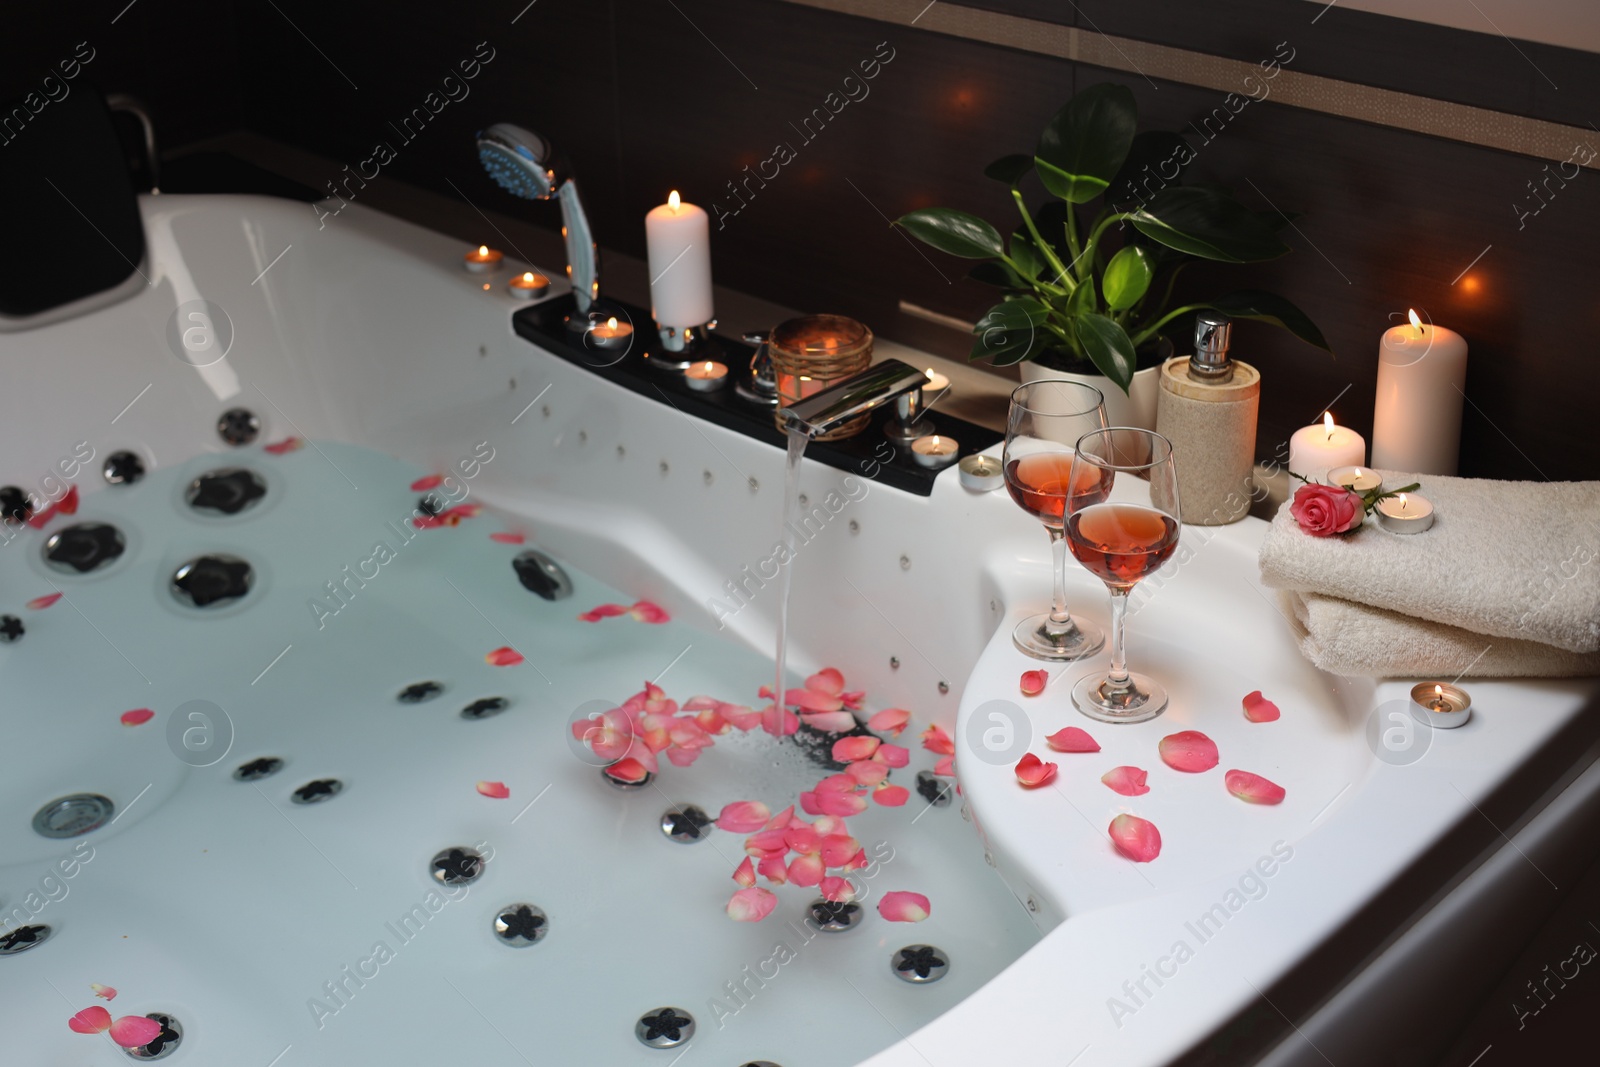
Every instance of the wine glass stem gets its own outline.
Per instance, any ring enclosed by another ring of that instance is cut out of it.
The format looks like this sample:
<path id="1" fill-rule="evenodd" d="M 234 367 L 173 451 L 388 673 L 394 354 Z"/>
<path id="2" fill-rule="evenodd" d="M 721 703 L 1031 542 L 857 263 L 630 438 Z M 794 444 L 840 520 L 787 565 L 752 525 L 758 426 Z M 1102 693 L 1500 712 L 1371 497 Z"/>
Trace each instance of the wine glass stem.
<path id="1" fill-rule="evenodd" d="M 1129 673 L 1126 666 L 1124 636 L 1124 624 L 1129 592 L 1128 588 L 1109 587 L 1111 603 L 1111 661 L 1105 684 L 1111 689 L 1125 689 L 1129 683 Z"/>
<path id="2" fill-rule="evenodd" d="M 1072 621 L 1066 605 L 1065 578 L 1068 549 L 1064 529 L 1053 527 L 1047 527 L 1051 541 L 1054 571 L 1053 606 L 1050 615 L 1051 622 L 1062 627 L 1066 626 Z"/>

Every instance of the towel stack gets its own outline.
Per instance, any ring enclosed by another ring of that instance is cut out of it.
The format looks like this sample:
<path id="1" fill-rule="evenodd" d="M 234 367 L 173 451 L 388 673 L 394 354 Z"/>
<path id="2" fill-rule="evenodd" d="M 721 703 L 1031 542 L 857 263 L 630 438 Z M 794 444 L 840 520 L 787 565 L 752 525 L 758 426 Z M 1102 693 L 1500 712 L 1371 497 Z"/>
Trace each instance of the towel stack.
<path id="1" fill-rule="evenodd" d="M 1566 677 L 1600 675 L 1600 482 L 1562 483 L 1505 482 L 1379 472 L 1390 487 L 1420 480 L 1437 516 L 1432 529 L 1417 535 L 1395 535 L 1377 527 L 1372 519 L 1349 535 L 1319 538 L 1301 532 L 1285 504 L 1271 523 L 1259 557 L 1264 583 L 1279 590 L 1287 613 L 1294 618 L 1302 651 L 1317 667 L 1339 675 L 1389 677 Z"/>

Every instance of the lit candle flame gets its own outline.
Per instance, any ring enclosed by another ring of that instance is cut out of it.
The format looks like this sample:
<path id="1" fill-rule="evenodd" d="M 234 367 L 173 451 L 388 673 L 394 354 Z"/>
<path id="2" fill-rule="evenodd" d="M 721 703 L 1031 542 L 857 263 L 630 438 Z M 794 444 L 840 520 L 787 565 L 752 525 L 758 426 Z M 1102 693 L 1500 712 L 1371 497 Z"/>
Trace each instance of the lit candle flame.
<path id="1" fill-rule="evenodd" d="M 1442 685 L 1436 684 L 1435 688 L 1435 692 L 1436 698 L 1442 699 Z"/>
<path id="2" fill-rule="evenodd" d="M 481 257 L 487 257 L 489 251 L 486 245 L 479 245 L 478 254 Z"/>
<path id="3" fill-rule="evenodd" d="M 681 202 L 679 194 L 676 190 L 672 190 L 669 195 L 668 202 L 669 207 L 675 212 L 679 210 Z"/>
<path id="4" fill-rule="evenodd" d="M 1420 337 L 1423 330 L 1422 321 L 1414 309 L 1408 309 L 1408 316 L 1413 328 L 1417 330 Z"/>
<path id="5" fill-rule="evenodd" d="M 1408 508 L 1406 493 L 1399 493 L 1399 501 L 1402 512 Z"/>
<path id="6" fill-rule="evenodd" d="M 713 369 L 713 365 L 712 361 L 706 361 L 704 365 L 704 370 L 707 374 L 711 373 Z"/>
<path id="7" fill-rule="evenodd" d="M 1330 412 L 1325 411 L 1323 418 L 1324 425 L 1327 436 L 1327 439 L 1331 440 L 1335 428 L 1335 424 Z"/>
<path id="8" fill-rule="evenodd" d="M 607 319 L 607 327 L 614 330 L 618 326 L 618 321 L 614 316 Z"/>
<path id="9" fill-rule="evenodd" d="M 534 283 L 534 276 L 532 272 L 525 272 L 522 279 L 526 283 Z"/>

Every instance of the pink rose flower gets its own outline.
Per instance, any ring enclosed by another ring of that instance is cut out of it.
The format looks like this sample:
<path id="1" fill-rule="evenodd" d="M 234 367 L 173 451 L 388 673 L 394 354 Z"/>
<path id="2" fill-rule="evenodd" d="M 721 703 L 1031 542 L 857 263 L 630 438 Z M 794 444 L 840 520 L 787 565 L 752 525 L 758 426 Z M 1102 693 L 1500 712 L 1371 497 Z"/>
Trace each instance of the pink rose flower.
<path id="1" fill-rule="evenodd" d="M 1301 530 L 1313 536 L 1324 537 L 1347 532 L 1361 525 L 1365 514 L 1363 498 L 1358 494 L 1342 487 L 1317 484 L 1306 484 L 1297 489 L 1290 506 L 1290 512 Z"/>

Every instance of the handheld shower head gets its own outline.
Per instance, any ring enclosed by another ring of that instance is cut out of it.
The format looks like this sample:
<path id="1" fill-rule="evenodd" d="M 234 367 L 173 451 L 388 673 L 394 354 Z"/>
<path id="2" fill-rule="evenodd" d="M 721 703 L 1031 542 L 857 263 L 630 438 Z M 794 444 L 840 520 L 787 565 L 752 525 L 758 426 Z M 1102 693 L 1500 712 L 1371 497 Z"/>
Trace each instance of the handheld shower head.
<path id="1" fill-rule="evenodd" d="M 513 195 L 524 199 L 539 200 L 557 199 L 561 205 L 568 262 L 567 270 L 579 312 L 586 312 L 599 294 L 598 275 L 598 253 L 569 167 L 565 159 L 540 134 L 512 124 L 498 123 L 477 134 L 478 155 L 485 169 L 495 182 Z"/>

